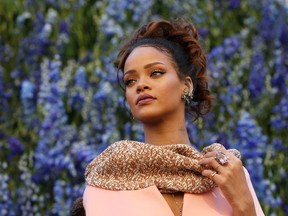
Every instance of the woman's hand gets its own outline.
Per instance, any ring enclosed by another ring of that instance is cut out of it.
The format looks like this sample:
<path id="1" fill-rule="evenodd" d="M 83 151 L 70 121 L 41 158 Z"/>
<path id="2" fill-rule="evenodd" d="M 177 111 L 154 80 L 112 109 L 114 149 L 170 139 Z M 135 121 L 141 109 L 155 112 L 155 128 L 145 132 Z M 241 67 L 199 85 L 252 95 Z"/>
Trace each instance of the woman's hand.
<path id="1" fill-rule="evenodd" d="M 234 216 L 239 215 L 252 216 L 256 215 L 256 212 L 253 199 L 247 183 L 245 174 L 243 166 L 241 160 L 236 157 L 225 149 L 223 145 L 218 151 L 212 151 L 205 154 L 203 159 L 200 160 L 200 164 L 210 168 L 203 171 L 202 175 L 212 179 L 221 190 L 227 201 L 229 202 L 233 209 Z M 217 152 L 221 152 L 225 153 L 224 158 L 225 160 L 225 155 L 229 158 L 226 164 L 222 164 L 215 159 Z"/>

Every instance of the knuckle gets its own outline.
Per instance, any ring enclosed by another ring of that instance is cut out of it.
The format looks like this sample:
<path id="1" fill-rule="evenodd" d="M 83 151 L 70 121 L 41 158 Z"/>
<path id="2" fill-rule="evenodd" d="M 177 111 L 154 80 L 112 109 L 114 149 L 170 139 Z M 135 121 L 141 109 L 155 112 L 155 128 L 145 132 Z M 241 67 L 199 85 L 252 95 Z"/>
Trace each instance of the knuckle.
<path id="1" fill-rule="evenodd" d="M 209 177 L 210 171 L 208 170 L 204 170 L 202 174 L 207 177 Z"/>
<path id="2" fill-rule="evenodd" d="M 219 179 L 218 184 L 221 185 L 225 186 L 226 185 L 228 181 L 226 177 L 222 176 L 222 177 L 223 178 Z"/>

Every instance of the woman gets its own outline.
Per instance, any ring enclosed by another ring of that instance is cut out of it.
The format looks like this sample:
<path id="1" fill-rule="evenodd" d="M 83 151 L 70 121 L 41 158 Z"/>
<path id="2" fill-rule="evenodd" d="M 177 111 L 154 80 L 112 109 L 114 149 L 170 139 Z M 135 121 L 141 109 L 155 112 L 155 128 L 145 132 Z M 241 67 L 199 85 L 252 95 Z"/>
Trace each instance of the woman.
<path id="1" fill-rule="evenodd" d="M 164 216 L 195 215 L 263 215 L 262 211 L 247 172 L 243 167 L 237 151 L 227 150 L 220 144 L 216 144 L 206 147 L 201 154 L 191 145 L 185 125 L 185 119 L 186 113 L 190 113 L 193 120 L 210 111 L 212 98 L 207 87 L 206 60 L 204 52 L 199 44 L 197 32 L 193 25 L 182 20 L 173 21 L 158 20 L 149 23 L 138 30 L 120 51 L 115 65 L 118 70 L 118 77 L 124 81 L 126 98 L 134 118 L 143 123 L 145 143 L 133 141 L 119 141 L 110 146 L 87 166 L 85 175 L 87 184 L 83 198 L 84 207 L 87 215 L 105 216 L 110 215 Z"/>

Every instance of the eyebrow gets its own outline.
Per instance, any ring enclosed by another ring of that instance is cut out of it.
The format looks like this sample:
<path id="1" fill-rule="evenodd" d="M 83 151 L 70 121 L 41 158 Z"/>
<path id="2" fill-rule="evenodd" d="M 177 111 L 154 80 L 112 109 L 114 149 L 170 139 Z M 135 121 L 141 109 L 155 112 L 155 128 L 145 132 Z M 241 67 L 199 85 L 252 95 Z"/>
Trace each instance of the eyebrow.
<path id="1" fill-rule="evenodd" d="M 144 69 L 146 69 L 158 64 L 160 64 L 165 65 L 161 62 L 152 62 L 154 63 L 150 63 L 144 66 Z M 124 73 L 124 76 L 128 74 L 134 73 L 137 72 L 133 69 L 131 70 L 129 70 Z"/>

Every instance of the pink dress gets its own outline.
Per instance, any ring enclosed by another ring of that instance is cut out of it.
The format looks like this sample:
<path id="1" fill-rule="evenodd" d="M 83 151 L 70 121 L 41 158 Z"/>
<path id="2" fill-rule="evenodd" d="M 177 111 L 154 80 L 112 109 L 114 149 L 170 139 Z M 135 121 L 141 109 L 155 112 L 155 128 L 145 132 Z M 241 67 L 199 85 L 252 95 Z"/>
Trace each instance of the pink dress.
<path id="1" fill-rule="evenodd" d="M 87 216 L 117 216 L 115 215 L 124 216 L 175 216 L 163 196 L 158 190 L 156 186 L 151 186 L 144 189 L 137 190 L 117 191 L 107 190 L 87 185 L 84 193 L 83 200 L 85 210 Z M 183 200 L 183 209 L 182 216 L 188 216 L 198 215 L 202 216 L 233 215 L 232 208 L 223 195 L 220 189 L 217 187 L 211 191 L 200 194 L 195 194 L 185 193 Z M 245 168 L 246 176 L 249 187 L 254 199 L 255 208 L 257 212 L 257 216 L 261 216 L 264 215 L 255 193 L 248 173 Z"/>

